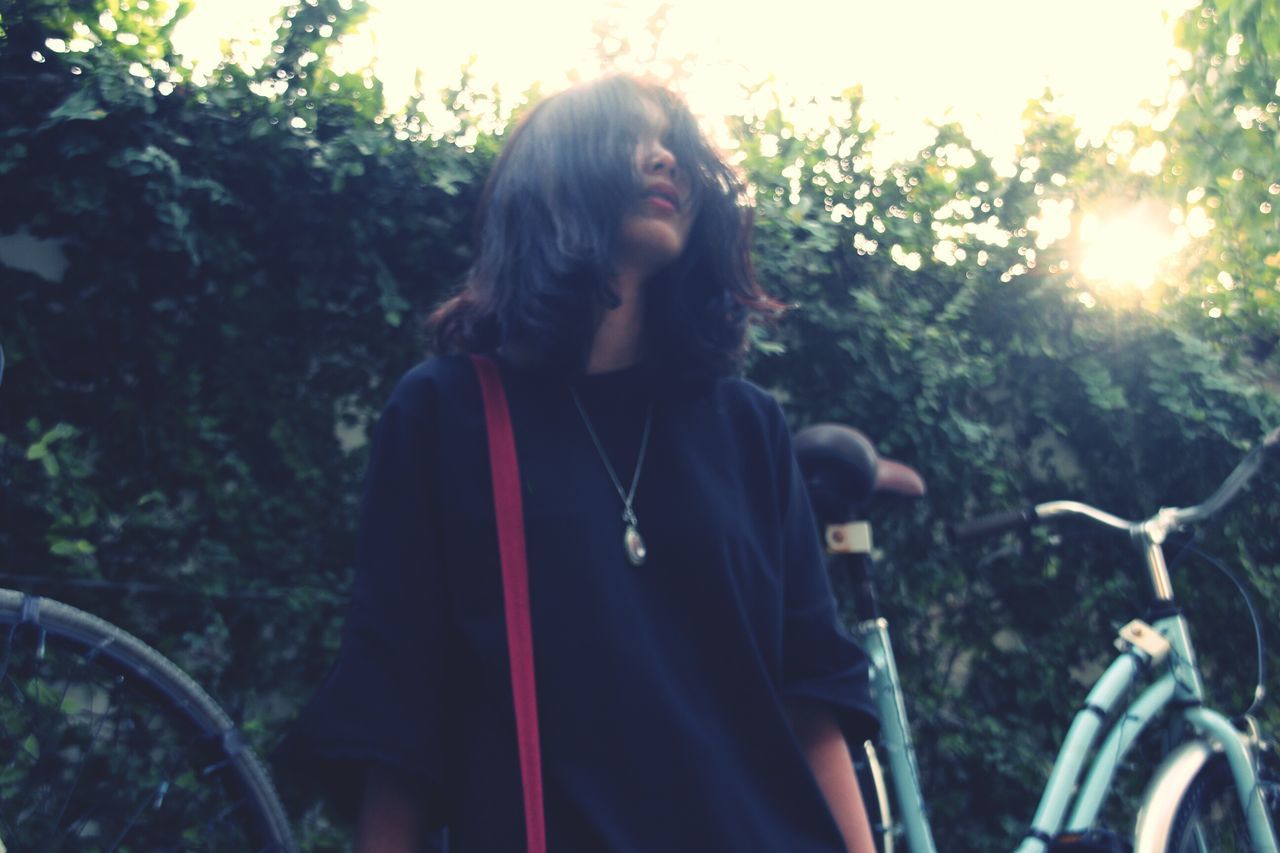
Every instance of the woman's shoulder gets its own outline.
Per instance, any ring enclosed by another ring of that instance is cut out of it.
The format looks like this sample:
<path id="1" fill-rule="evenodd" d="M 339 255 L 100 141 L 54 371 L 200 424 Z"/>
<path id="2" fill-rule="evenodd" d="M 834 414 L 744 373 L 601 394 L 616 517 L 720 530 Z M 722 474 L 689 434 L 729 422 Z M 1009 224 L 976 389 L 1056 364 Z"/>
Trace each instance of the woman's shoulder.
<path id="1" fill-rule="evenodd" d="M 387 401 L 387 409 L 401 409 L 417 414 L 425 414 L 444 406 L 454 404 L 461 398 L 476 393 L 474 371 L 468 355 L 444 355 L 429 357 L 410 368 L 399 378 Z"/>
<path id="2" fill-rule="evenodd" d="M 729 407 L 731 413 L 736 416 L 759 418 L 772 423 L 783 418 L 780 405 L 774 395 L 760 385 L 745 377 L 737 375 L 718 379 L 714 387 L 713 393 L 720 404 Z"/>
<path id="3" fill-rule="evenodd" d="M 717 379 L 711 389 L 712 405 L 719 423 L 719 429 L 728 430 L 739 436 L 752 436 L 761 448 L 779 446 L 786 442 L 789 428 L 781 406 L 773 393 L 751 380 L 741 376 L 732 376 Z"/>

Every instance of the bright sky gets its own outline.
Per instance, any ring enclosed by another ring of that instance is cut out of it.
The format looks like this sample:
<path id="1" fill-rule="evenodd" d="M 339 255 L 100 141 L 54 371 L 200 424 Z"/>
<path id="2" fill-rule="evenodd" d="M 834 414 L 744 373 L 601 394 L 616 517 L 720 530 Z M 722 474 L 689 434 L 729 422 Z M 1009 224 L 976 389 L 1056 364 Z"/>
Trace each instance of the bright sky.
<path id="1" fill-rule="evenodd" d="M 966 0 L 810 0 L 756 5 L 725 0 L 677 0 L 669 4 L 666 31 L 656 51 L 658 60 L 696 56 L 685 92 L 695 110 L 714 124 L 717 117 L 747 111 L 741 86 L 772 78 L 784 96 L 824 96 L 861 83 L 866 97 L 865 115 L 881 124 L 879 158 L 907 157 L 931 140 L 925 120 L 956 119 L 965 125 L 978 147 L 1005 157 L 1019 140 L 1021 115 L 1026 103 L 1050 86 L 1087 134 L 1099 139 L 1108 127 L 1129 117 L 1144 99 L 1160 100 L 1166 92 L 1174 53 L 1170 23 L 1192 0 Z M 496 83 L 512 97 L 538 80 L 554 91 L 575 71 L 589 77 L 597 67 L 594 54 L 596 22 L 608 19 L 642 56 L 653 48 L 643 25 L 663 4 L 657 0 L 575 0 L 424 3 L 419 0 L 374 0 L 377 10 L 343 49 L 343 62 L 357 68 L 372 60 L 393 105 L 404 101 L 419 70 L 428 92 L 456 83 L 461 66 L 475 56 L 474 74 L 482 84 Z M 281 0 L 203 0 L 175 32 L 178 50 L 208 68 L 228 39 L 238 42 L 237 53 L 251 62 L 267 48 Z"/>
<path id="2" fill-rule="evenodd" d="M 506 98 L 516 98 L 536 82 L 547 92 L 563 87 L 573 76 L 590 77 L 600 73 L 596 52 L 601 26 L 630 43 L 632 56 L 648 61 L 660 77 L 665 65 L 691 58 L 682 87 L 691 105 L 714 133 L 725 116 L 753 113 L 743 87 L 769 82 L 789 105 L 786 117 L 801 127 L 825 125 L 826 111 L 802 107 L 811 98 L 824 99 L 861 84 L 865 99 L 861 117 L 880 124 L 872 159 L 881 167 L 912 156 L 933 140 L 929 121 L 960 121 L 977 147 L 994 156 L 999 171 L 1011 170 L 1026 103 L 1052 89 L 1058 110 L 1072 115 L 1087 138 L 1100 143 L 1110 127 L 1136 115 L 1144 101 L 1163 102 L 1178 64 L 1189 59 L 1173 46 L 1173 23 L 1198 0 L 802 0 L 756 4 L 723 0 L 549 0 L 480 0 L 428 4 L 418 0 L 372 0 L 376 8 L 366 23 L 342 42 L 336 63 L 342 71 L 374 67 L 393 109 L 405 102 L 419 73 L 426 93 L 454 86 L 467 63 L 479 88 L 498 85 Z M 1144 209 L 1118 212 L 1081 229 L 1089 280 L 1148 288 L 1168 259 L 1193 235 L 1192 223 L 1182 223 L 1174 234 L 1168 216 Z M 199 70 L 213 67 L 226 44 L 241 64 L 256 65 L 269 49 L 282 0 L 203 0 L 175 30 L 174 44 Z M 1036 222 L 1041 248 L 1071 232 L 1074 213 L 1070 204 L 1045 203 Z M 667 22 L 657 46 L 647 32 L 646 23 L 664 13 Z M 1163 147 L 1151 151 L 1143 168 L 1159 170 Z M 895 257 L 913 269 L 920 259 Z M 1123 244 L 1107 237 L 1124 234 Z"/>

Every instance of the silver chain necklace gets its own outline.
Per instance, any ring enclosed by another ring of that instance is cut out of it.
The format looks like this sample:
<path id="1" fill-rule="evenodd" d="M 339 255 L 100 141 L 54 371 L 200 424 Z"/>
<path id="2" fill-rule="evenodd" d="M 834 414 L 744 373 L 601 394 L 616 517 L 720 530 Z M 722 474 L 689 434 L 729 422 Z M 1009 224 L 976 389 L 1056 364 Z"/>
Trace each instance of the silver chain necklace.
<path id="1" fill-rule="evenodd" d="M 623 542 L 626 555 L 632 566 L 639 567 L 644 563 L 647 552 L 645 544 L 638 530 L 638 521 L 632 507 L 649 440 L 653 416 L 653 402 L 649 403 L 636 465 L 629 491 L 625 491 L 611 464 L 581 401 L 576 391 L 570 386 L 570 393 L 595 447 L 618 494 L 624 505 L 622 517 L 625 526 Z"/>

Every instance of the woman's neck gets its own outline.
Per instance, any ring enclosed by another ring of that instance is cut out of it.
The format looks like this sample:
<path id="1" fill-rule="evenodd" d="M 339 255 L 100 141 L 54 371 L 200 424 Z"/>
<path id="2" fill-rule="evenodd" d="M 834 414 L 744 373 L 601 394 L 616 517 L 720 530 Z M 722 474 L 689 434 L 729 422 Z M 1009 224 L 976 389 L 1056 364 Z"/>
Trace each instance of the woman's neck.
<path id="1" fill-rule="evenodd" d="M 638 363 L 644 356 L 644 287 L 640 278 L 622 273 L 614 283 L 615 291 L 621 300 L 618 306 L 605 312 L 597 324 L 587 361 L 586 373 L 598 373 L 621 369 Z"/>

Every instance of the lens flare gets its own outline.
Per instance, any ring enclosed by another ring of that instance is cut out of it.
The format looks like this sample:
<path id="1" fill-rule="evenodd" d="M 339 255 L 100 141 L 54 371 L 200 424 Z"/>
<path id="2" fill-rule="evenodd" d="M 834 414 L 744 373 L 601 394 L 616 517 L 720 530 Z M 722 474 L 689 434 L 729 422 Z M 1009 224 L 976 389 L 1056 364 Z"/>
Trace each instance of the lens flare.
<path id="1" fill-rule="evenodd" d="M 1113 215 L 1086 214 L 1081 220 L 1079 234 L 1082 253 L 1080 272 L 1088 280 L 1117 287 L 1132 287 L 1145 291 L 1153 285 L 1180 247 L 1180 241 L 1166 219 L 1162 220 L 1147 208 L 1136 208 Z"/>

